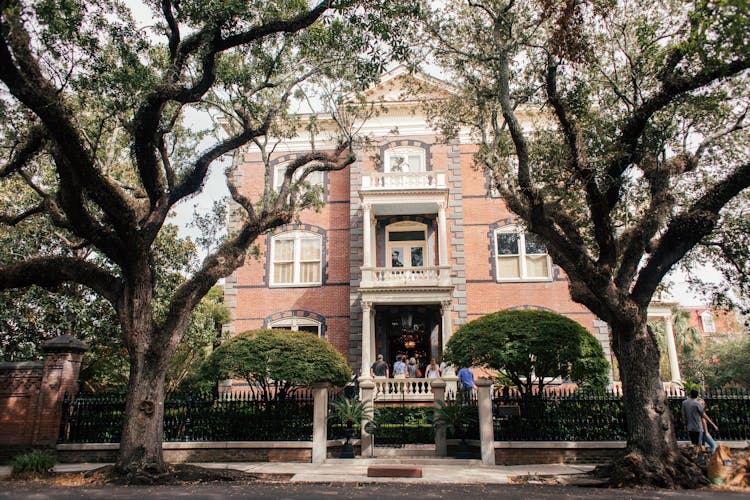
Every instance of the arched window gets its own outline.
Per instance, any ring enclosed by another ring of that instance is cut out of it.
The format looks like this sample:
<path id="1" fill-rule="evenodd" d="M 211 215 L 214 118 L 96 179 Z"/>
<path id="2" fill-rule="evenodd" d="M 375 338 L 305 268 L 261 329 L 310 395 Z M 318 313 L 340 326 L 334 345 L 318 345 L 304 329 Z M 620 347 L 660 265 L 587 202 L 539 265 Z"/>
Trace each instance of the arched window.
<path id="1" fill-rule="evenodd" d="M 426 231 L 427 227 L 425 224 L 411 221 L 402 221 L 391 224 L 386 227 L 386 232 L 387 244 L 386 249 L 387 267 L 422 267 L 426 265 L 427 249 L 426 245 L 427 237 Z"/>
<path id="2" fill-rule="evenodd" d="M 535 280 L 542 281 L 551 279 L 551 262 L 545 246 L 535 234 L 521 232 L 516 226 L 508 226 L 496 230 L 494 234 L 494 243 L 496 262 L 496 280 L 501 281 Z"/>
<path id="3" fill-rule="evenodd" d="M 274 321 L 269 324 L 269 329 L 282 329 L 296 331 L 306 331 L 320 337 L 322 336 L 321 326 L 321 322 L 305 317 L 289 317 Z"/>
<path id="4" fill-rule="evenodd" d="M 384 167 L 384 172 L 422 172 L 426 170 L 425 151 L 424 149 L 413 147 L 398 147 L 385 150 Z"/>
<path id="5" fill-rule="evenodd" d="M 321 284 L 322 242 L 321 235 L 305 231 L 288 231 L 272 237 L 270 246 L 271 262 L 270 277 L 272 286 L 308 286 Z"/>

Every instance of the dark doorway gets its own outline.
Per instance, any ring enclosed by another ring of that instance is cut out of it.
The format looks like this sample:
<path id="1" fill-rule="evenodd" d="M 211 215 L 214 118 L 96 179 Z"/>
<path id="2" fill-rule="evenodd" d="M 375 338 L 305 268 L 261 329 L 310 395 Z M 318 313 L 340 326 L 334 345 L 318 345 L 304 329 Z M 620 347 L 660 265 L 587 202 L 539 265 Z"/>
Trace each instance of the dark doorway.
<path id="1" fill-rule="evenodd" d="M 442 352 L 440 328 L 440 311 L 437 305 L 404 306 L 378 306 L 376 321 L 380 326 L 377 341 L 378 352 L 384 352 L 388 363 L 392 367 L 398 355 L 404 355 L 408 358 L 414 357 L 423 373 L 431 357 L 437 357 Z"/>

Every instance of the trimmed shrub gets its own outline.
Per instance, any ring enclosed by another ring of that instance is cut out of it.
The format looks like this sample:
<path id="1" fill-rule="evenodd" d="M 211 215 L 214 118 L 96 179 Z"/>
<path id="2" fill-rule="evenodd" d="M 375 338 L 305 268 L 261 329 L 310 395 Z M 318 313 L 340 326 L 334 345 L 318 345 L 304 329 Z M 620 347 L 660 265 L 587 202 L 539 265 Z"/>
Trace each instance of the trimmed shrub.
<path id="1" fill-rule="evenodd" d="M 44 475 L 49 473 L 56 463 L 56 457 L 52 451 L 36 449 L 31 451 L 17 455 L 11 460 L 12 475 Z"/>

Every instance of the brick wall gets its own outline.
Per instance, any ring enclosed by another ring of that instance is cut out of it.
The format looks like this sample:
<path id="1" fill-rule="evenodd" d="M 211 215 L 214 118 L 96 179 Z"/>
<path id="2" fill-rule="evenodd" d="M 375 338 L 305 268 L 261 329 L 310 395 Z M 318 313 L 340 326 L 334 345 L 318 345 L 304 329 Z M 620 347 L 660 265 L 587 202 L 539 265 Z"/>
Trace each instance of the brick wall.
<path id="1" fill-rule="evenodd" d="M 88 346 L 68 335 L 45 342 L 42 347 L 44 354 L 44 362 L 0 363 L 0 449 L 4 458 L 18 450 L 31 447 L 50 447 L 56 444 L 60 426 L 62 403 L 65 394 L 74 395 L 78 387 L 77 381 L 82 357 Z"/>

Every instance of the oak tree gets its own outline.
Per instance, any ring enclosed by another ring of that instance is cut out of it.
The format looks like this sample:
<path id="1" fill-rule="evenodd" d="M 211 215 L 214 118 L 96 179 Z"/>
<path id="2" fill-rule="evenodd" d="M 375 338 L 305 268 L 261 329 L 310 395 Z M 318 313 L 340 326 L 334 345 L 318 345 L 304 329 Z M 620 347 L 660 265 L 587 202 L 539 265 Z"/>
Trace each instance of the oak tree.
<path id="1" fill-rule="evenodd" d="M 474 0 L 453 3 L 435 15 L 429 29 L 437 58 L 451 71 L 459 91 L 435 115 L 451 116 L 442 122 L 447 133 L 470 129 L 481 145 L 476 159 L 519 222 L 544 241 L 553 260 L 567 275 L 571 296 L 609 324 L 613 351 L 620 367 L 628 429 L 627 452 L 613 470 L 612 483 L 696 486 L 702 476 L 679 454 L 672 420 L 659 374 L 659 350 L 653 334 L 647 329 L 647 309 L 654 293 L 668 272 L 689 252 L 714 232 L 730 205 L 750 186 L 750 164 L 747 123 L 750 53 L 747 28 L 750 18 L 748 3 L 740 0 L 645 1 L 587 0 Z"/>
<path id="2" fill-rule="evenodd" d="M 252 200 L 228 180 L 239 228 L 215 247 L 196 269 L 172 288 L 161 306 L 155 302 L 160 276 L 155 270 L 154 244 L 174 206 L 200 192 L 211 168 L 222 156 L 263 141 L 269 135 L 282 137 L 305 125 L 290 119 L 290 107 L 317 78 L 353 91 L 379 74 L 390 57 L 406 55 L 399 32 L 390 27 L 415 9 L 410 3 L 395 5 L 385 1 L 281 0 L 255 1 L 151 0 L 144 3 L 153 18 L 153 26 L 141 27 L 134 20 L 127 2 L 119 1 L 0 0 L 0 149 L 0 182 L 13 182 L 34 195 L 32 204 L 4 198 L 0 211 L 1 223 L 14 226 L 35 218 L 44 218 L 65 234 L 73 247 L 92 249 L 84 255 L 59 252 L 55 244 L 41 248 L 36 257 L 0 264 L 0 290 L 36 286 L 55 288 L 70 282 L 88 287 L 113 306 L 130 364 L 125 420 L 115 470 L 133 478 L 158 479 L 167 471 L 161 451 L 166 373 L 187 327 L 190 312 L 217 281 L 242 265 L 254 240 L 269 229 L 292 221 L 300 210 L 317 204 L 315 196 L 298 196 L 311 172 L 339 170 L 353 162 L 352 138 L 344 128 L 331 149 L 312 148 L 289 163 L 278 191 L 272 187 L 270 166 L 256 184 L 265 186 L 260 196 Z M 215 136 L 191 129 L 188 119 L 206 112 L 221 125 Z M 42 164 L 52 165 L 54 176 L 42 175 Z"/>

